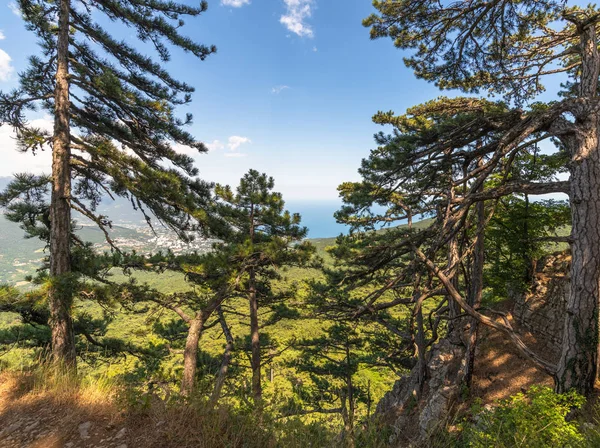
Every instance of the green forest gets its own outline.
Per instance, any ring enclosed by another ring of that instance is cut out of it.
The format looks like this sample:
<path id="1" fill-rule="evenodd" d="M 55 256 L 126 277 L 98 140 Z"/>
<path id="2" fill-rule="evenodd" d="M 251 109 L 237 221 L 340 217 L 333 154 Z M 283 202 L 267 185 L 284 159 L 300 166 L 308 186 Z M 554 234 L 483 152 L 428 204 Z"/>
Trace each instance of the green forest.
<path id="1" fill-rule="evenodd" d="M 371 148 L 365 148 L 357 177 L 337 186 L 341 205 L 333 218 L 348 230 L 336 237 L 311 239 L 301 215 L 288 202 L 265 167 L 253 166 L 234 184 L 207 181 L 186 147 L 203 157 L 209 146 L 189 130 L 193 117 L 181 110 L 202 95 L 168 71 L 172 52 L 179 51 L 190 61 L 218 59 L 217 46 L 189 38 L 185 30 L 202 25 L 209 4 L 164 0 L 18 0 L 14 4 L 38 48 L 12 90 L 0 90 L 0 125 L 12 129 L 20 153 L 51 155 L 51 173 L 18 172 L 0 193 L 0 310 L 0 447 L 299 447 L 600 447 L 600 403 L 598 397 L 600 274 L 600 7 L 561 0 L 375 0 L 362 25 L 365 40 L 380 40 L 395 48 L 409 75 L 430 82 L 444 94 L 400 111 L 372 111 L 378 130 Z M 119 226 L 101 204 L 120 200 L 141 216 L 148 236 L 166 233 L 192 249 L 175 251 L 155 243 L 135 243 L 142 231 Z M 54 121 L 52 131 L 32 125 L 31 114 L 41 110 Z"/>

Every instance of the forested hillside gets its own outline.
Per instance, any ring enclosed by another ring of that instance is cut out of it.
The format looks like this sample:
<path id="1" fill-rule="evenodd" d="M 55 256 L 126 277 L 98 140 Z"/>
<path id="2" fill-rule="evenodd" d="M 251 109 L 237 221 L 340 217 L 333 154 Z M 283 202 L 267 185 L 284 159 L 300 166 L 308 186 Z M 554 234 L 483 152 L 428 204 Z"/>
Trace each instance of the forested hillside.
<path id="1" fill-rule="evenodd" d="M 333 217 L 341 234 L 312 240 L 308 222 L 286 197 L 291 190 L 299 198 L 312 188 L 315 209 L 323 213 L 328 179 L 318 178 L 321 166 L 300 159 L 278 180 L 268 173 L 292 139 L 277 133 L 276 124 L 261 128 L 254 115 L 239 112 L 228 102 L 230 90 L 251 98 L 264 62 L 252 63 L 234 44 L 252 45 L 273 31 L 267 25 L 251 39 L 240 31 L 236 9 L 258 7 L 248 0 L 221 0 L 219 25 L 211 26 L 207 3 L 163 0 L 19 0 L 8 7 L 38 48 L 17 74 L 6 51 L 0 49 L 0 82 L 12 82 L 12 88 L 0 90 L 0 129 L 7 157 L 29 157 L 30 163 L 0 186 L 0 447 L 409 447 L 592 447 L 600 445 L 597 395 L 600 286 L 600 55 L 598 43 L 600 9 L 559 0 L 494 1 L 375 0 L 363 24 L 363 40 L 391 41 L 398 50 L 377 61 L 382 81 L 396 59 L 404 58 L 405 72 L 449 92 L 391 111 L 368 111 L 377 130 L 372 148 L 364 148 L 357 175 L 338 183 L 339 206 Z M 359 65 L 359 55 L 330 46 L 313 73 L 296 60 L 281 61 L 300 70 L 300 78 L 336 76 L 318 95 L 340 94 L 337 112 L 351 119 L 350 95 L 370 105 L 358 82 L 349 92 L 334 85 L 372 74 Z M 189 110 L 200 99 L 202 124 L 217 115 L 257 133 L 269 157 L 251 159 L 239 149 L 254 142 L 241 134 L 210 142 Z M 278 24 L 304 43 L 317 35 L 308 22 L 316 10 L 316 0 L 287 0 Z M 331 150 L 330 176 L 334 179 L 355 143 L 342 134 L 355 131 L 332 114 L 329 118 L 340 143 L 305 148 L 307 158 Z M 326 135 L 306 111 L 310 102 L 297 97 L 286 124 L 318 139 Z M 277 124 L 281 95 L 294 89 L 283 84 L 270 87 L 272 118 Z M 241 166 L 239 160 L 261 161 L 232 182 L 227 168 Z M 339 51 L 352 60 L 354 70 L 342 70 L 329 63 Z M 201 161 L 221 151 L 224 169 L 211 171 Z M 225 39 L 225 72 L 212 38 Z M 397 82 L 383 88 L 401 90 L 406 98 L 423 98 Z M 304 48 L 304 61 L 322 51 L 314 45 Z M 275 50 L 256 44 L 256 59 Z M 331 218 L 310 216 L 313 229 Z M 248 72 L 231 68 L 234 56 Z M 45 171 L 30 161 L 45 157 Z M 257 117 L 265 105 L 256 99 Z"/>

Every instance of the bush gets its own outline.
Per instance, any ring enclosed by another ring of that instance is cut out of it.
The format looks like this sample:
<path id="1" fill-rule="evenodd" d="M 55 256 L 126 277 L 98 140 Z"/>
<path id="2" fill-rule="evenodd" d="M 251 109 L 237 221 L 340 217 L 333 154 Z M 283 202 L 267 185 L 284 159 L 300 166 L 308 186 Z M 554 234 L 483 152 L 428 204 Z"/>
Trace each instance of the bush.
<path id="1" fill-rule="evenodd" d="M 473 409 L 473 422 L 464 424 L 461 440 L 464 446 L 479 448 L 525 447 L 530 448 L 563 447 L 581 446 L 584 442 L 584 438 L 580 431 L 576 422 L 569 422 L 564 419 L 572 409 L 579 409 L 585 402 L 583 397 L 574 392 L 563 394 L 555 394 L 549 387 L 538 387 L 534 386 L 526 394 L 520 393 L 500 402 L 498 406 L 490 410 L 482 409 L 481 404 L 476 404 Z"/>

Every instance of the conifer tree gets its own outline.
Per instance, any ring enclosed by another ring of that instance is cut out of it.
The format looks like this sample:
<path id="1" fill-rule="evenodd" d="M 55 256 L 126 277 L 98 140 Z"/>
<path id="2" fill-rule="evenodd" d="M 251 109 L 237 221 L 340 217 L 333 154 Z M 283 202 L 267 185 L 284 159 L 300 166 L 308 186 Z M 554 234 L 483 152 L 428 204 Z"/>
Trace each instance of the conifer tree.
<path id="1" fill-rule="evenodd" d="M 238 289 L 239 284 L 245 272 L 245 267 L 232 262 L 232 253 L 227 245 L 220 244 L 215 250 L 205 254 L 190 254 L 182 255 L 166 261 L 162 260 L 160 256 L 155 257 L 160 261 L 154 266 L 166 265 L 171 270 L 182 272 L 189 283 L 195 287 L 191 291 L 171 294 L 162 294 L 154 290 L 152 295 L 141 296 L 142 300 L 154 302 L 176 314 L 187 326 L 187 334 L 183 356 L 183 363 L 184 367 L 181 385 L 181 394 L 189 397 L 194 391 L 198 359 L 199 342 L 209 320 L 214 313 L 218 311 L 221 322 L 225 322 L 221 306 L 226 300 L 239 294 Z M 154 265 L 146 260 L 144 265 Z"/>
<path id="2" fill-rule="evenodd" d="M 598 84 L 600 69 L 600 54 L 598 50 L 598 28 L 600 21 L 600 10 L 595 4 L 586 7 L 570 6 L 563 0 L 488 1 L 382 0 L 373 2 L 377 12 L 365 20 L 364 24 L 371 28 L 371 38 L 390 37 L 397 47 L 412 52 L 404 61 L 418 77 L 434 82 L 441 88 L 453 88 L 472 93 L 483 91 L 503 96 L 518 106 L 529 102 L 544 90 L 544 82 L 549 76 L 561 74 L 566 88 L 559 100 L 548 104 L 536 104 L 534 108 L 539 113 L 522 115 L 513 128 L 506 132 L 506 141 L 499 143 L 508 151 L 514 144 L 518 146 L 541 131 L 558 141 L 568 156 L 568 167 L 571 175 L 569 188 L 572 223 L 571 247 L 572 251 L 571 290 L 566 316 L 562 355 L 556 374 L 558 391 L 563 392 L 573 388 L 586 395 L 592 391 L 597 374 L 598 352 L 598 312 L 600 296 L 600 242 L 596 236 L 600 221 L 600 178 L 597 174 L 600 169 L 600 109 L 598 105 Z"/>
<path id="3" fill-rule="evenodd" d="M 519 127 L 529 125 L 522 117 L 525 112 L 512 110 L 502 103 L 470 98 L 439 99 L 409 109 L 406 114 L 378 113 L 374 118 L 375 122 L 394 126 L 393 134 L 376 134 L 378 146 L 363 162 L 359 171 L 363 178 L 361 182 L 347 182 L 338 187 L 346 205 L 336 214 L 339 221 L 352 226 L 354 232 L 341 238 L 332 252 L 340 266 L 327 273 L 330 285 L 337 286 L 338 306 L 353 318 L 372 318 L 385 322 L 381 314 L 398 306 L 409 306 L 413 320 L 410 333 L 401 337 L 414 341 L 417 351 L 420 389 L 426 376 L 424 351 L 434 343 L 442 332 L 440 322 L 448 322 L 445 333 L 455 347 L 461 345 L 472 354 L 476 343 L 476 331 L 464 342 L 465 323 L 459 315 L 466 313 L 471 316 L 471 329 L 481 322 L 505 333 L 521 351 L 553 376 L 558 368 L 527 347 L 509 324 L 496 322 L 480 310 L 485 251 L 483 245 L 485 231 L 499 200 L 516 196 L 568 191 L 569 183 L 558 180 L 556 174 L 565 156 L 560 150 L 557 154 L 540 157 L 535 175 L 526 172 L 528 153 L 540 140 L 550 139 L 550 135 L 543 131 L 525 140 L 512 141 Z M 535 237 L 551 237 L 552 226 L 539 225 Z M 436 303 L 427 317 L 422 314 L 425 301 Z M 540 119 L 548 110 L 527 112 L 531 119 Z M 367 284 L 372 290 L 361 293 Z M 387 322 L 388 329 L 397 331 Z"/>
<path id="4" fill-rule="evenodd" d="M 273 191 L 274 179 L 253 169 L 243 176 L 235 192 L 228 186 L 217 185 L 215 191 L 219 202 L 218 211 L 228 226 L 222 245 L 217 245 L 217 250 L 224 250 L 229 253 L 228 262 L 244 274 L 238 286 L 238 292 L 247 298 L 249 306 L 252 382 L 252 391 L 255 404 L 259 406 L 262 399 L 261 372 L 261 357 L 259 307 L 272 305 L 290 296 L 294 291 L 282 290 L 276 291 L 272 282 L 281 279 L 281 268 L 293 266 L 307 266 L 312 261 L 315 250 L 313 245 L 304 240 L 308 230 L 300 225 L 301 219 L 299 214 L 287 211 L 281 194 Z"/>
<path id="5" fill-rule="evenodd" d="M 365 404 L 369 397 L 368 393 L 357 380 L 356 375 L 362 364 L 373 363 L 376 356 L 368 353 L 367 341 L 368 336 L 361 334 L 346 323 L 334 323 L 321 337 L 304 340 L 298 344 L 301 352 L 295 365 L 298 371 L 308 373 L 312 381 L 316 386 L 316 391 L 304 386 L 299 392 L 302 397 L 311 407 L 301 411 L 299 415 L 312 413 L 333 414 L 339 414 L 342 418 L 344 425 L 344 437 L 345 445 L 349 447 L 355 447 L 355 436 L 354 431 L 357 414 L 357 405 L 361 403 Z"/>
<path id="6" fill-rule="evenodd" d="M 74 340 L 70 311 L 74 287 L 72 248 L 78 242 L 73 238 L 71 212 L 75 210 L 95 223 L 108 234 L 111 220 L 95 211 L 103 195 L 127 197 L 135 209 L 142 211 L 148 222 L 155 218 L 185 237 L 185 230 L 192 230 L 205 221 L 206 213 L 199 208 L 209 197 L 209 186 L 193 178 L 197 173 L 189 156 L 177 152 L 172 144 L 186 145 L 203 153 L 205 146 L 182 128 L 193 120 L 189 113 L 183 119 L 176 117 L 176 107 L 190 102 L 194 88 L 173 78 L 162 65 L 170 59 L 170 48 L 184 51 L 202 60 L 215 51 L 215 47 L 201 45 L 181 34 L 184 17 L 197 17 L 207 9 L 206 1 L 195 7 L 168 0 L 103 1 L 79 0 L 19 0 L 18 5 L 28 30 L 36 35 L 41 51 L 29 59 L 29 67 L 21 74 L 19 87 L 12 92 L 0 92 L 0 123 L 15 128 L 19 148 L 25 152 L 52 151 L 52 176 L 49 181 L 51 196 L 48 212 L 43 214 L 48 223 L 50 288 L 48 300 L 51 314 L 53 355 L 55 359 L 68 365 L 75 366 Z M 28 112 L 39 108 L 54 116 L 54 130 L 51 134 L 28 124 Z M 112 27 L 118 24 L 125 30 L 134 30 L 140 46 L 113 36 Z M 6 199 L 13 201 L 27 201 L 27 194 Z M 157 56 L 148 56 L 137 50 L 141 46 Z M 111 32 L 102 24 L 111 23 Z M 24 192 L 28 187 L 15 185 Z"/>

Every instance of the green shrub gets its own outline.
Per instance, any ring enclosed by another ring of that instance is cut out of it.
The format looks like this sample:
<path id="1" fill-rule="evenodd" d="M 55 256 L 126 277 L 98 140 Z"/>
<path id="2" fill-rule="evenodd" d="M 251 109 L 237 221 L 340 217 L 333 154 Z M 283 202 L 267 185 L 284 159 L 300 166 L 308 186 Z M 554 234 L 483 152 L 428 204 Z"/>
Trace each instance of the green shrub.
<path id="1" fill-rule="evenodd" d="M 480 402 L 474 406 L 473 422 L 464 424 L 461 440 L 464 447 L 485 448 L 491 447 L 498 448 L 519 447 L 534 448 L 582 446 L 584 440 L 576 422 L 569 422 L 565 420 L 566 415 L 574 408 L 579 409 L 584 403 L 584 398 L 576 393 L 556 394 L 548 387 L 538 387 L 534 386 L 526 394 L 520 393 L 500 402 L 498 406 L 490 410 L 482 409 Z"/>

